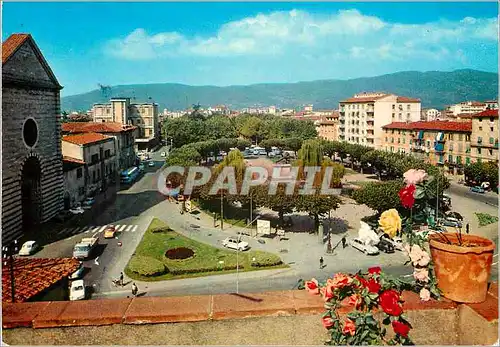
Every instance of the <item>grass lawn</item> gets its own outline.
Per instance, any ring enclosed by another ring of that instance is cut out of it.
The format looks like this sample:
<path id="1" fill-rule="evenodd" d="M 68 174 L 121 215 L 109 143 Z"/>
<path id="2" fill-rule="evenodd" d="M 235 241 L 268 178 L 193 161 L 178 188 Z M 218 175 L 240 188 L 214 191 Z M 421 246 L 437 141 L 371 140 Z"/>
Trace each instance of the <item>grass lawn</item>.
<path id="1" fill-rule="evenodd" d="M 134 254 L 125 268 L 125 273 L 132 279 L 144 281 L 157 281 L 193 277 L 197 277 L 216 274 L 224 274 L 236 272 L 237 256 L 236 251 L 217 248 L 188 238 L 175 232 L 160 220 L 154 219 L 143 237 Z M 273 268 L 283 268 L 288 266 L 282 264 L 279 256 L 266 252 L 249 250 L 238 254 L 239 272 Z M 179 247 L 185 247 L 194 251 L 194 257 L 182 260 L 174 260 L 166 258 L 165 251 Z M 158 267 L 162 268 L 169 269 L 166 273 L 150 276 L 145 276 L 133 271 L 139 269 L 144 273 L 159 273 Z M 261 267 L 252 266 L 252 260 L 254 256 Z"/>
<path id="2" fill-rule="evenodd" d="M 249 210 L 245 208 L 240 208 L 232 206 L 225 204 L 224 211 L 224 224 L 230 224 L 234 226 L 241 227 L 245 227 L 247 223 L 247 219 L 249 218 Z M 208 201 L 204 201 L 200 200 L 196 201 L 192 200 L 192 204 L 200 209 L 204 213 L 208 214 L 209 216 L 213 216 L 213 212 L 217 213 L 217 223 L 220 223 L 220 200 L 215 199 Z M 252 226 L 248 226 L 249 229 Z"/>
<path id="3" fill-rule="evenodd" d="M 484 226 L 498 222 L 498 218 L 497 216 L 493 216 L 486 213 L 483 213 L 475 212 L 475 214 L 477 217 L 479 222 L 479 226 L 481 227 Z"/>

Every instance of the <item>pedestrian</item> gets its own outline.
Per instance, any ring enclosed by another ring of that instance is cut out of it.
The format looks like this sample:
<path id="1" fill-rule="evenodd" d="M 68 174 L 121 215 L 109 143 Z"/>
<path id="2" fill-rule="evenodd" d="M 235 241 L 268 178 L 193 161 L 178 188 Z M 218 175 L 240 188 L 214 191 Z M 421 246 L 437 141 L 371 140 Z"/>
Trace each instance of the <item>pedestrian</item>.
<path id="1" fill-rule="evenodd" d="M 132 285 L 132 293 L 134 296 L 134 297 L 136 296 L 138 292 L 138 288 L 134 282 Z"/>
<path id="2" fill-rule="evenodd" d="M 119 280 L 120 282 L 120 284 L 123 288 L 124 284 L 124 276 L 122 271 L 120 274 Z"/>
<path id="3" fill-rule="evenodd" d="M 466 226 L 466 234 L 469 234 L 469 223 L 467 223 Z"/>
<path id="4" fill-rule="evenodd" d="M 320 263 L 320 269 L 324 268 L 323 267 L 324 260 L 322 256 L 321 256 L 319 261 Z"/>
<path id="5" fill-rule="evenodd" d="M 347 241 L 346 243 L 346 238 L 344 235 L 341 240 L 343 249 L 345 249 L 347 245 L 346 246 Z"/>

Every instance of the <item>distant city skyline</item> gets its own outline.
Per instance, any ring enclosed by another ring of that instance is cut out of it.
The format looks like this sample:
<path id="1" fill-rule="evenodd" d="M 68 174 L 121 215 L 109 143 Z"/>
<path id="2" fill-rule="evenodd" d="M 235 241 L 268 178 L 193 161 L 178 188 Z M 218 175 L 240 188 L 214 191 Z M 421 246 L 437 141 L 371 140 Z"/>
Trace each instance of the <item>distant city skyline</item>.
<path id="1" fill-rule="evenodd" d="M 20 32 L 32 34 L 63 87 L 62 96 L 83 93 L 98 88 L 97 84 L 112 85 L 159 83 L 179 83 L 191 85 L 243 85 L 259 83 L 281 83 L 327 79 L 346 79 L 374 76 L 401 71 L 449 71 L 468 68 L 492 72 L 498 72 L 498 3 L 451 3 L 224 3 L 18 3 L 8 2 L 3 4 L 3 33 L 4 41 L 11 33 Z M 45 13 L 41 21 L 40 13 Z"/>

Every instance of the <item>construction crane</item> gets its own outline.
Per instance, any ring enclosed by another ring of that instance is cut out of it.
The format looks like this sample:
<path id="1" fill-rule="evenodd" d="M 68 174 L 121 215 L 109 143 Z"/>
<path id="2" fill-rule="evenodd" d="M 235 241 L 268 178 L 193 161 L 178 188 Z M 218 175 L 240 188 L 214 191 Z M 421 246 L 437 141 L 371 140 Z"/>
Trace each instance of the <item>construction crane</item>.
<path id="1" fill-rule="evenodd" d="M 102 94 L 105 98 L 108 98 L 110 96 L 111 92 L 111 86 L 107 85 L 103 85 L 99 83 L 98 84 L 98 85 Z"/>

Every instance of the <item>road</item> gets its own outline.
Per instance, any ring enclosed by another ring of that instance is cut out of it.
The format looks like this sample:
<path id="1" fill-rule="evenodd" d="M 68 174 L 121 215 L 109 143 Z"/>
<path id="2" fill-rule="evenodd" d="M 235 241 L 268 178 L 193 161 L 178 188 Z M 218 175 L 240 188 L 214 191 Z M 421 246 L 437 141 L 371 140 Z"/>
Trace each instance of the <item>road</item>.
<path id="1" fill-rule="evenodd" d="M 490 205 L 498 207 L 498 195 L 492 192 L 488 192 L 483 194 L 479 193 L 471 192 L 469 187 L 453 182 L 450 182 L 450 186 L 447 191 L 453 194 L 462 196 L 466 198 Z"/>

